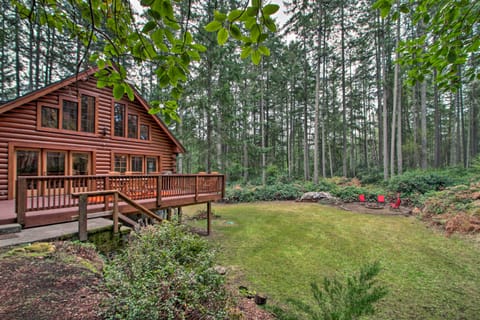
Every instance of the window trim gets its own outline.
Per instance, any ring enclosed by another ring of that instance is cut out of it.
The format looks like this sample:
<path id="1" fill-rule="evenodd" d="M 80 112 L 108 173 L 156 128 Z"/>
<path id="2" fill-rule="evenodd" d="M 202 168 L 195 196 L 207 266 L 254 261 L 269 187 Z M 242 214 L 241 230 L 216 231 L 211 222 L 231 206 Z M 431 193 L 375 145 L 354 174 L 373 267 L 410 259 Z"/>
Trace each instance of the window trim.
<path id="1" fill-rule="evenodd" d="M 128 103 L 123 100 L 112 99 L 111 104 L 111 114 L 110 133 L 111 131 L 110 137 L 114 140 L 133 141 L 137 143 L 152 143 L 152 126 L 150 122 L 146 121 L 142 113 L 137 111 L 132 103 Z M 125 114 L 123 128 L 124 126 L 124 136 L 115 136 L 114 132 L 115 128 L 115 121 L 114 116 L 116 103 L 125 105 Z M 137 138 L 128 138 L 128 119 L 129 115 L 133 115 L 137 116 Z M 149 134 L 147 140 L 140 139 L 140 129 L 143 124 L 149 128 Z"/>
<path id="2" fill-rule="evenodd" d="M 134 152 L 125 153 L 124 151 L 119 150 L 111 151 L 111 163 L 110 168 L 111 168 L 110 172 L 118 172 L 115 169 L 115 156 L 123 155 L 127 156 L 127 163 L 126 172 L 131 172 L 134 174 L 143 174 L 141 175 L 147 174 L 147 168 L 146 166 L 147 158 L 155 158 L 156 162 L 157 172 L 162 172 L 162 168 L 161 163 L 162 155 L 156 153 Z M 132 171 L 132 156 L 142 157 L 142 172 Z"/>
<path id="3" fill-rule="evenodd" d="M 38 101 L 37 104 L 37 109 L 36 130 L 41 131 L 65 134 L 87 136 L 99 136 L 100 132 L 99 127 L 99 95 L 86 90 L 78 90 L 78 96 L 59 95 L 58 104 L 51 103 Z M 95 98 L 94 127 L 94 132 L 87 132 L 81 131 L 81 110 L 82 96 L 89 96 Z M 77 103 L 77 130 L 73 130 L 63 129 L 63 101 L 69 101 Z M 50 128 L 42 126 L 42 106 L 58 109 L 58 128 Z"/>

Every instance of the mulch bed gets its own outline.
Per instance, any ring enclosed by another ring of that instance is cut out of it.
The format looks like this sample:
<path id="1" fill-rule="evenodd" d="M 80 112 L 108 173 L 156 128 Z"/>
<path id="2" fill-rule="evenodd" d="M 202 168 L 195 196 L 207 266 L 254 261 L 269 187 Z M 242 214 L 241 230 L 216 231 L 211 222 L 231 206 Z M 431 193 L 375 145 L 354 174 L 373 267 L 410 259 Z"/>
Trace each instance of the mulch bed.
<path id="1" fill-rule="evenodd" d="M 0 284 L 0 319 L 6 320 L 23 319 L 35 319 L 40 320 L 45 319 L 102 319 L 100 314 L 102 310 L 99 303 L 105 295 L 103 288 L 101 273 L 90 270 L 81 263 L 85 262 L 93 266 L 101 266 L 101 262 L 96 254 L 89 253 L 87 248 L 76 246 L 68 246 L 61 243 L 56 243 L 56 250 L 51 253 L 16 253 L 10 256 L 5 256 L 0 259 Z M 76 262 L 71 254 L 77 257 Z M 67 261 L 66 256 L 70 257 Z"/>

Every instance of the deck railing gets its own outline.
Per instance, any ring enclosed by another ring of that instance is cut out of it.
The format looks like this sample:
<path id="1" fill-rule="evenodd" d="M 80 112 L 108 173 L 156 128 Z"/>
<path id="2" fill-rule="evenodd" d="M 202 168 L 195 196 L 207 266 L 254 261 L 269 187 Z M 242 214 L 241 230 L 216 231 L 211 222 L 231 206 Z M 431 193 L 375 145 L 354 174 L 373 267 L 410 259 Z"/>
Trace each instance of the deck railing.
<path id="1" fill-rule="evenodd" d="M 66 208 L 78 206 L 78 198 L 71 197 L 73 193 L 112 190 L 118 190 L 133 200 L 156 199 L 159 208 L 163 199 L 175 197 L 192 197 L 196 200 L 203 194 L 216 194 L 223 198 L 225 186 L 225 175 L 213 174 L 171 174 L 167 175 L 151 174 L 143 174 L 141 175 L 111 175 L 67 176 L 49 176 L 19 177 L 17 181 L 16 194 L 16 210 L 19 223 L 23 221 L 26 212 Z M 106 204 L 110 201 L 104 196 L 98 196 L 88 198 L 89 204 Z"/>

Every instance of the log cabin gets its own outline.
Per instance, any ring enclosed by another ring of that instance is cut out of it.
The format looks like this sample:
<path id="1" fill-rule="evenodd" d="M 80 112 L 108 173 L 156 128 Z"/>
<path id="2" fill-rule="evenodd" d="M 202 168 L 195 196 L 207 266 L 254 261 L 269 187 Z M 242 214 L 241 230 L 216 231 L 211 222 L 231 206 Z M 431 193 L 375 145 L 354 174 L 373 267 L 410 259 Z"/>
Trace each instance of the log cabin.
<path id="1" fill-rule="evenodd" d="M 199 203 L 209 203 L 223 197 L 225 183 L 223 175 L 194 175 L 176 174 L 176 157 L 186 150 L 164 123 L 156 116 L 148 113 L 149 105 L 134 88 L 135 99 L 131 101 L 125 96 L 120 100 L 114 99 L 111 88 L 97 88 L 97 81 L 94 74 L 98 69 L 92 68 L 6 103 L 0 106 L 0 224 L 19 223 L 26 227 L 30 227 L 73 220 L 78 210 L 78 199 L 71 195 L 82 192 L 117 190 L 150 209 L 168 208 Z M 89 212 L 105 210 L 110 200 L 105 196 L 89 197 Z M 123 213 L 136 212 L 131 206 L 123 205 Z"/>

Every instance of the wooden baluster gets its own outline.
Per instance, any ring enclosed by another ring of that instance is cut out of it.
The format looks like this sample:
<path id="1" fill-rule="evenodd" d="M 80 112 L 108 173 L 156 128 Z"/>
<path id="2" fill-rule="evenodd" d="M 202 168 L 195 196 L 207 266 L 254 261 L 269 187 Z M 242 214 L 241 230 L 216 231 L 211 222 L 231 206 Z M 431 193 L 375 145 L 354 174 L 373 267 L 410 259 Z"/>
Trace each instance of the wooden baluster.
<path id="1" fill-rule="evenodd" d="M 157 207 L 159 207 L 161 206 L 162 196 L 162 190 L 163 176 L 159 175 L 158 177 L 157 175 Z"/>

